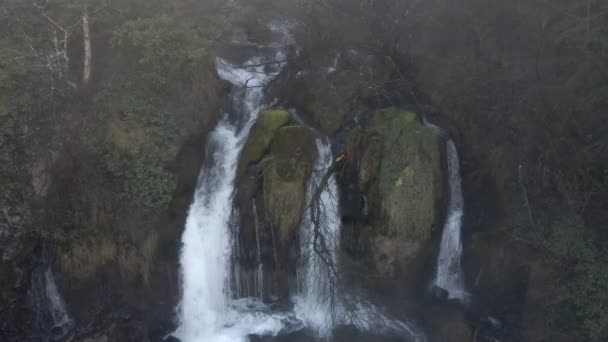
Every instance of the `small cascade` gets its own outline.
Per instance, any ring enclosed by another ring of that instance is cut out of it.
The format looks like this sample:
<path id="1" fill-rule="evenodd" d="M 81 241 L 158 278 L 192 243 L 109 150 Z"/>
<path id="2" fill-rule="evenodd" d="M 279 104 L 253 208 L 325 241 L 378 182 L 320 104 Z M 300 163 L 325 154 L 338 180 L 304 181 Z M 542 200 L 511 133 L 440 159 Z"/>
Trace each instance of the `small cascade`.
<path id="1" fill-rule="evenodd" d="M 338 188 L 333 174 L 328 181 L 320 196 L 320 209 L 313 208 L 316 212 L 316 221 L 321 222 L 317 228 L 324 237 L 326 251 L 319 251 L 319 242 L 315 237 L 314 227 L 308 208 L 300 226 L 300 242 L 302 265 L 298 271 L 299 283 L 299 295 L 296 299 L 296 314 L 304 321 L 306 325 L 312 328 L 322 336 L 326 336 L 330 333 L 335 321 L 339 320 L 339 305 L 336 301 L 335 284 L 337 280 L 337 251 L 339 247 L 339 237 L 340 219 L 338 207 Z M 322 179 L 333 161 L 330 144 L 321 139 L 317 139 L 318 158 L 315 163 L 313 174 L 308 184 L 307 197 L 307 203 L 310 203 L 313 195 L 321 184 Z"/>
<path id="2" fill-rule="evenodd" d="M 173 334 L 183 342 L 246 341 L 248 335 L 275 335 L 285 327 L 292 317 L 288 314 L 269 310 L 257 299 L 248 298 L 235 300 L 231 289 L 235 288 L 236 293 L 245 293 L 249 296 L 260 297 L 263 290 L 263 265 L 259 268 L 255 277 L 242 277 L 238 264 L 232 262 L 233 251 L 238 249 L 238 239 L 234 239 L 233 233 L 238 213 L 233 210 L 233 199 L 238 158 L 251 128 L 263 106 L 263 88 L 279 71 L 283 63 L 276 63 L 274 57 L 283 55 L 277 52 L 268 58 L 258 55 L 239 67 L 218 58 L 216 65 L 219 77 L 235 85 L 230 96 L 233 102 L 231 111 L 225 114 L 211 134 L 207 146 L 205 163 L 202 167 L 194 199 L 188 214 L 182 240 L 183 245 L 180 258 L 182 281 L 182 299 L 178 310 L 179 326 Z M 276 70 L 264 70 L 264 64 L 272 63 Z"/>
<path id="3" fill-rule="evenodd" d="M 339 194 L 335 177 L 331 175 L 321 193 L 319 199 L 319 207 L 313 209 L 316 225 L 311 220 L 310 208 L 307 209 L 300 226 L 301 263 L 298 270 L 299 286 L 297 295 L 293 298 L 296 316 L 303 321 L 305 325 L 315 331 L 319 338 L 323 340 L 331 336 L 333 328 L 339 325 L 352 325 L 361 330 L 387 333 L 396 335 L 411 341 L 421 342 L 426 341 L 426 336 L 408 323 L 398 320 L 389 318 L 377 307 L 351 291 L 349 287 L 341 283 L 340 274 L 340 263 L 338 258 L 341 222 L 339 208 Z M 316 142 L 318 155 L 307 190 L 307 203 L 311 202 L 313 194 L 318 191 L 323 179 L 333 163 L 330 143 L 326 139 L 318 138 Z M 315 238 L 315 228 L 321 236 Z M 323 246 L 318 242 L 323 239 Z"/>
<path id="4" fill-rule="evenodd" d="M 35 315 L 34 322 L 36 333 L 42 341 L 59 341 L 69 333 L 74 328 L 74 323 L 68 313 L 64 302 L 57 288 L 51 268 L 43 256 L 43 263 L 35 268 L 32 274 L 29 296 L 32 308 Z"/>
<path id="5" fill-rule="evenodd" d="M 52 340 L 58 340 L 64 336 L 72 329 L 74 324 L 68 313 L 64 302 L 58 291 L 51 268 L 49 266 L 45 272 L 45 283 L 46 295 L 49 305 L 49 309 L 53 324 L 51 331 Z"/>
<path id="6" fill-rule="evenodd" d="M 463 272 L 461 266 L 462 245 L 461 236 L 461 227 L 464 208 L 464 203 L 462 191 L 458 153 L 454 142 L 448 139 L 447 146 L 448 180 L 449 186 L 449 201 L 447 211 L 447 219 L 444 225 L 442 235 L 434 285 L 447 291 L 449 299 L 467 300 L 468 294 L 465 289 Z"/>
<path id="7" fill-rule="evenodd" d="M 259 221 L 257 210 L 257 205 L 256 207 L 255 201 L 252 201 L 252 205 L 253 211 L 256 240 L 257 262 L 258 266 L 256 270 L 256 287 L 257 291 L 256 295 L 261 299 L 263 299 L 264 293 L 264 265 L 262 261 L 261 254 L 260 232 Z"/>

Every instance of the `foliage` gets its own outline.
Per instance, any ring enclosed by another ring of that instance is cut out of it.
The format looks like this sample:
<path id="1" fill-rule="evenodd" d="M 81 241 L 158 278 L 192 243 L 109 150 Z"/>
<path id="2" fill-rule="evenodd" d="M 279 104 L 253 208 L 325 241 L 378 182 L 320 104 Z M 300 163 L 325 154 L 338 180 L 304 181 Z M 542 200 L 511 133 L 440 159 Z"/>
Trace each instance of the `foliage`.
<path id="1" fill-rule="evenodd" d="M 154 160 L 141 159 L 135 162 L 135 165 L 131 167 L 127 176 L 128 181 L 127 186 L 129 192 L 135 202 L 143 206 L 153 208 L 165 208 L 171 199 L 177 183 L 176 178 L 172 173 L 166 171 L 164 167 Z"/>
<path id="2" fill-rule="evenodd" d="M 108 150 L 103 156 L 107 170 L 114 176 L 121 180 L 122 186 L 128 199 L 143 207 L 163 209 L 168 205 L 172 197 L 177 184 L 176 176 L 172 173 L 166 170 L 165 166 L 158 159 L 149 157 L 140 157 L 134 160 L 113 150 Z"/>
<path id="3" fill-rule="evenodd" d="M 136 62 L 142 73 L 142 77 L 157 86 L 165 85 L 171 79 L 188 78 L 195 74 L 200 72 L 209 65 L 210 61 L 207 49 L 209 43 L 200 31 L 186 26 L 177 18 L 164 14 L 155 17 L 131 20 L 124 23 L 121 28 L 116 31 L 112 41 L 114 48 L 125 49 L 135 56 Z"/>
<path id="4" fill-rule="evenodd" d="M 28 186 L 28 180 L 23 171 L 23 155 L 18 140 L 15 121 L 11 116 L 6 113 L 0 113 L 0 175 L 2 190 L 0 193 L 0 223 L 7 218 L 2 216 L 10 216 L 11 223 L 21 226 L 31 220 L 31 215 L 29 205 L 29 198 L 32 194 Z"/>
<path id="5" fill-rule="evenodd" d="M 608 314 L 605 309 L 608 305 L 608 250 L 597 243 L 593 232 L 586 227 L 580 218 L 570 216 L 561 218 L 552 226 L 552 230 L 546 242 L 548 248 L 563 258 L 567 264 L 575 266 L 572 270 L 573 276 L 566 277 L 566 281 L 560 285 L 564 290 L 562 295 L 558 302 L 558 315 L 554 319 L 558 320 L 566 314 L 566 318 L 571 315 L 576 319 L 589 339 L 595 341 L 605 341 L 608 337 Z"/>
<path id="6" fill-rule="evenodd" d="M 147 100 L 140 96 L 127 95 L 122 98 L 122 105 L 120 111 L 122 120 L 132 120 L 138 122 L 143 128 L 145 132 L 144 136 L 140 140 L 137 149 L 139 153 L 144 155 L 149 158 L 153 157 L 164 161 L 171 160 L 174 155 L 178 143 L 184 135 L 178 128 L 174 114 L 165 110 L 159 105 Z"/>

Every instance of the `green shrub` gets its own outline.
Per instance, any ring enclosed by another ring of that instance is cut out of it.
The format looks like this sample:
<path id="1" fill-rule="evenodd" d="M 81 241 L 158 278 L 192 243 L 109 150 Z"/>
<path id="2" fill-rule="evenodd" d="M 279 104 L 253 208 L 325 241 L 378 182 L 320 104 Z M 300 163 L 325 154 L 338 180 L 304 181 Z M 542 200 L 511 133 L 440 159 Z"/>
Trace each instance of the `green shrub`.
<path id="1" fill-rule="evenodd" d="M 129 57 L 135 60 L 141 72 L 141 77 L 157 86 L 161 86 L 167 84 L 169 80 L 192 76 L 208 66 L 211 61 L 206 48 L 209 44 L 199 31 L 181 24 L 177 18 L 164 14 L 155 17 L 132 20 L 126 22 L 116 31 L 112 40 L 112 45 L 130 52 Z"/>
<path id="2" fill-rule="evenodd" d="M 163 166 L 158 164 L 156 160 L 137 160 L 129 170 L 127 177 L 127 189 L 132 199 L 138 204 L 145 207 L 154 208 L 165 208 L 172 198 L 177 182 L 176 177 L 171 173 L 165 170 Z"/>
<path id="3" fill-rule="evenodd" d="M 562 322 L 558 326 L 563 326 L 564 322 L 572 324 L 574 319 L 574 326 L 580 326 L 590 341 L 604 341 L 608 339 L 608 313 L 605 309 L 608 305 L 608 252 L 605 247 L 598 243 L 593 233 L 578 216 L 560 218 L 552 227 L 550 235 L 546 242 L 547 247 L 565 260 L 571 273 L 566 275 L 564 283 L 560 284 L 563 294 L 558 300 L 555 320 Z"/>
<path id="4" fill-rule="evenodd" d="M 112 149 L 110 149 L 102 155 L 107 169 L 111 174 L 121 181 L 124 194 L 130 200 L 141 206 L 151 208 L 165 208 L 171 200 L 177 184 L 177 180 L 174 174 L 166 170 L 161 160 L 149 157 L 141 157 L 134 160 Z"/>

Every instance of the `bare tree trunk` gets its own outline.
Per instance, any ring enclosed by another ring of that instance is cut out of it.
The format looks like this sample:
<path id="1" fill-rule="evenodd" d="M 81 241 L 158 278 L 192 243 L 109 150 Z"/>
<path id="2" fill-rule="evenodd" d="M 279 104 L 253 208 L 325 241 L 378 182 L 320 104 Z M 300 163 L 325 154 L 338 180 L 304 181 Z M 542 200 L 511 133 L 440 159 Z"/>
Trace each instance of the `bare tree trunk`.
<path id="1" fill-rule="evenodd" d="M 82 23 L 84 52 L 83 75 L 82 81 L 83 85 L 88 85 L 91 75 L 91 67 L 92 58 L 91 43 L 90 28 L 89 13 L 86 4 L 83 9 Z"/>

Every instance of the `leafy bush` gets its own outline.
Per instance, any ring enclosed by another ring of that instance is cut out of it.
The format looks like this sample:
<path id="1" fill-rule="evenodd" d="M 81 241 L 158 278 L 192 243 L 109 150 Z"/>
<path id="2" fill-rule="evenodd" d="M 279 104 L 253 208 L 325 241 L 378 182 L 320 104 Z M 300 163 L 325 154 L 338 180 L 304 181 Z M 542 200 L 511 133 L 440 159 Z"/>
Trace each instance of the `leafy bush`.
<path id="1" fill-rule="evenodd" d="M 166 85 L 170 79 L 177 79 L 181 76 L 186 78 L 200 71 L 211 62 L 206 48 L 208 43 L 199 31 L 182 25 L 177 18 L 163 14 L 155 17 L 132 20 L 124 23 L 121 28 L 116 31 L 112 41 L 114 47 L 126 49 L 134 55 L 141 72 L 141 77 L 157 86 Z"/>
<path id="2" fill-rule="evenodd" d="M 122 181 L 124 191 L 127 198 L 132 201 L 141 206 L 151 208 L 165 208 L 169 203 L 173 195 L 177 182 L 175 175 L 165 169 L 161 161 L 157 158 L 145 157 L 140 157 L 134 160 L 114 150 L 110 150 L 105 152 L 103 156 L 107 170 L 113 175 Z"/>
<path id="3" fill-rule="evenodd" d="M 563 285 L 563 295 L 559 298 L 556 319 L 564 321 L 570 321 L 569 317 L 573 317 L 576 321 L 577 325 L 582 326 L 584 332 L 591 341 L 605 341 L 608 337 L 608 313 L 605 309 L 608 305 L 608 254 L 605 248 L 598 243 L 592 231 L 577 217 L 563 217 L 552 226 L 551 233 L 546 243 L 548 248 L 565 259 L 566 263 L 572 266 L 572 274 L 566 277 L 567 281 Z"/>
<path id="4" fill-rule="evenodd" d="M 156 160 L 146 160 L 142 159 L 135 162 L 133 166 L 131 167 L 127 176 L 127 188 L 133 200 L 140 205 L 152 208 L 164 208 L 170 202 L 177 183 L 176 177 L 171 173 L 165 170 L 163 166 L 158 164 Z"/>

